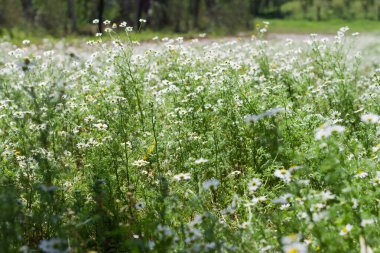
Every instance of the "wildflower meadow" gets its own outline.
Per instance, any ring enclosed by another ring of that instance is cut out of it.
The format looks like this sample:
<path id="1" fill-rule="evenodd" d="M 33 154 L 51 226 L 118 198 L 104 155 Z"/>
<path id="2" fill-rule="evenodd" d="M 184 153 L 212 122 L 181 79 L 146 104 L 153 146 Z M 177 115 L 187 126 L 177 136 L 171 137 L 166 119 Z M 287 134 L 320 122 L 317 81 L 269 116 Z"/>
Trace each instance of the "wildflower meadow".
<path id="1" fill-rule="evenodd" d="M 266 40 L 267 24 L 263 24 L 252 38 L 217 40 L 207 40 L 204 34 L 192 40 L 161 38 L 141 45 L 133 40 L 135 31 L 125 23 L 113 24 L 105 22 L 106 32 L 79 46 L 71 46 L 60 43 L 36 45 L 26 40 L 18 46 L 4 41 L 0 47 L 0 252 L 88 253 L 117 252 L 354 252 L 366 253 L 380 252 L 379 214 L 380 210 L 380 49 L 374 46 L 361 46 L 361 36 L 343 27 L 335 35 L 325 36 L 313 34 L 302 40 Z"/>

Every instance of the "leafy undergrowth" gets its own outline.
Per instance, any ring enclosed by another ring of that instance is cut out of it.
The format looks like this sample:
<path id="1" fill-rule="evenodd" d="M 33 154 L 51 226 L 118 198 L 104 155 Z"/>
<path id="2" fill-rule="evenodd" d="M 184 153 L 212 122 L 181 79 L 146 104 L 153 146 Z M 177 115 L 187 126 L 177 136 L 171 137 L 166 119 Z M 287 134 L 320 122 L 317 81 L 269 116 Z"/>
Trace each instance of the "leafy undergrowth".
<path id="1" fill-rule="evenodd" d="M 314 21 L 298 19 L 270 19 L 271 27 L 271 31 L 277 33 L 285 33 L 306 34 L 311 33 L 334 34 L 340 27 L 348 25 L 353 31 L 357 31 L 363 33 L 379 33 L 380 29 L 380 24 L 378 21 L 370 20 L 350 20 L 352 21 L 344 20 L 332 20 Z"/>
<path id="2" fill-rule="evenodd" d="M 355 37 L 344 35 L 347 29 L 343 28 L 331 40 L 313 36 L 306 42 L 269 42 L 257 39 L 219 43 L 183 43 L 181 39 L 165 41 L 142 54 L 133 53 L 136 46 L 127 39 L 113 38 L 113 44 L 94 41 L 89 43 L 94 52 L 85 57 L 51 51 L 40 52 L 26 43 L 19 48 L 3 43 L 1 53 L 4 60 L 0 65 L 0 154 L 0 242 L 1 252 L 315 252 L 378 252 L 380 248 L 378 223 L 380 194 L 379 141 L 379 95 L 380 73 L 369 60 L 354 52 Z"/>

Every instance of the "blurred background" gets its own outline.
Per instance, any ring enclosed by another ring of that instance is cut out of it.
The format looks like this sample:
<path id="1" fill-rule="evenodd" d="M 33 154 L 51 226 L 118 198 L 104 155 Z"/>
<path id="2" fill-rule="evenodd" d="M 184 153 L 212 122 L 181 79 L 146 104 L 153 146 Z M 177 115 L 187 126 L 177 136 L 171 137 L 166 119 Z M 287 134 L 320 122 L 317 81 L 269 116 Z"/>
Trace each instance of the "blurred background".
<path id="1" fill-rule="evenodd" d="M 138 26 L 138 20 L 142 18 L 148 21 L 144 26 L 144 31 L 168 33 L 197 33 L 202 32 L 214 34 L 235 34 L 246 31 L 252 31 L 261 20 L 270 20 L 276 32 L 331 32 L 346 24 L 355 26 L 360 30 L 380 30 L 380 0 L 0 0 L 0 35 L 15 38 L 33 36 L 46 36 L 91 35 L 105 28 L 101 25 L 97 26 L 91 23 L 94 18 L 103 21 L 107 19 L 113 22 L 127 21 L 128 26 Z"/>

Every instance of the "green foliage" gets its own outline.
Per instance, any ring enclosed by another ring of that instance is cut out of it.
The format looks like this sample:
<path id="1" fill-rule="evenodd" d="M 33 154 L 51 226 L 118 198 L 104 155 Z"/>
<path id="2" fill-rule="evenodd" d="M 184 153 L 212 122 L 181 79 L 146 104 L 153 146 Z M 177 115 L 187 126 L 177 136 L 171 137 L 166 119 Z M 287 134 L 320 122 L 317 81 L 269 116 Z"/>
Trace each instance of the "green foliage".
<path id="1" fill-rule="evenodd" d="M 347 28 L 343 27 L 332 39 L 320 39 L 314 35 L 306 42 L 281 41 L 277 42 L 258 39 L 212 43 L 205 41 L 183 42 L 181 38 L 169 39 L 146 48 L 133 42 L 133 31 L 124 36 L 109 29 L 109 42 L 98 37 L 83 46 L 60 52 L 62 44 L 50 45 L 54 50 L 45 51 L 25 41 L 19 48 L 9 43 L 1 43 L 0 88 L 0 243 L 2 252 L 256 252 L 355 252 L 368 247 L 375 252 L 380 250 L 378 225 L 380 172 L 379 163 L 379 70 L 375 68 L 379 53 L 374 48 L 363 58 L 353 46 L 359 39 L 354 36 L 346 36 Z M 262 37 L 269 25 L 263 24 L 256 37 Z"/>
<path id="2" fill-rule="evenodd" d="M 334 34 L 341 27 L 348 25 L 352 31 L 363 33 L 378 33 L 380 30 L 380 24 L 378 21 L 364 20 L 355 20 L 347 21 L 336 19 L 329 20 L 325 20 L 318 22 L 300 19 L 269 19 L 270 25 L 270 33 L 276 33 L 307 34 L 311 33 L 326 34 Z M 263 21 L 262 19 L 256 19 L 259 23 Z"/>

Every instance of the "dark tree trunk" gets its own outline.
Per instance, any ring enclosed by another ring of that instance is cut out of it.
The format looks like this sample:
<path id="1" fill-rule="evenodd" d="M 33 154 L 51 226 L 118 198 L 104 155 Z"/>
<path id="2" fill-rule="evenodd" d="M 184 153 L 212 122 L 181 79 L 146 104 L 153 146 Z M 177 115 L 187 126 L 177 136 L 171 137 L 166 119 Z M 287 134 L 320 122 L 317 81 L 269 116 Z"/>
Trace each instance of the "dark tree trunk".
<path id="1" fill-rule="evenodd" d="M 363 7 L 365 19 L 369 19 L 368 18 L 369 7 L 367 3 L 365 2 L 363 5 Z"/>
<path id="2" fill-rule="evenodd" d="M 302 0 L 304 1 L 301 1 L 301 7 L 303 14 L 303 18 L 306 19 L 307 19 L 308 6 L 308 2 L 306 0 Z"/>
<path id="3" fill-rule="evenodd" d="M 351 1 L 349 0 L 344 0 L 344 2 L 346 9 L 345 17 L 344 18 L 348 20 L 351 19 Z"/>
<path id="4" fill-rule="evenodd" d="M 212 22 L 212 24 L 213 26 L 216 22 L 217 24 L 216 15 L 216 6 L 217 8 L 215 1 L 216 0 L 206 0 L 205 3 L 206 3 L 206 7 L 207 13 L 210 18 Z"/>
<path id="5" fill-rule="evenodd" d="M 363 1 L 362 5 L 365 16 L 365 19 L 368 19 L 369 18 L 370 8 L 372 5 L 372 1 L 368 0 L 363 0 Z"/>
<path id="6" fill-rule="evenodd" d="M 137 0 L 137 7 L 136 22 L 137 26 L 139 26 L 139 20 L 141 19 L 143 11 L 143 8 L 144 0 Z"/>
<path id="7" fill-rule="evenodd" d="M 68 16 L 71 22 L 71 32 L 77 32 L 77 19 L 75 7 L 75 0 L 67 0 Z"/>
<path id="8" fill-rule="evenodd" d="M 275 16 L 276 14 L 276 18 L 283 18 L 283 15 L 281 9 L 281 2 L 279 1 L 275 1 L 275 6 L 276 12 Z"/>
<path id="9" fill-rule="evenodd" d="M 208 0 L 204 1 L 206 2 L 206 8 L 208 13 L 213 13 L 213 12 L 215 9 L 215 0 Z"/>
<path id="10" fill-rule="evenodd" d="M 317 21 L 321 21 L 321 7 L 319 4 L 316 8 L 316 17 Z"/>
<path id="11" fill-rule="evenodd" d="M 255 17 L 259 15 L 260 14 L 260 10 L 261 6 L 262 5 L 261 0 L 251 0 L 250 3 L 250 9 L 251 15 L 255 16 Z"/>
<path id="12" fill-rule="evenodd" d="M 119 0 L 120 14 L 119 12 L 121 20 L 126 20 L 129 15 L 128 0 Z"/>
<path id="13" fill-rule="evenodd" d="M 103 30 L 103 17 L 105 6 L 105 1 L 103 0 L 99 0 L 98 5 L 98 17 L 99 21 L 98 28 L 99 32 L 102 32 Z"/>
<path id="14" fill-rule="evenodd" d="M 158 27 L 158 28 L 162 28 L 167 25 L 169 24 L 168 11 L 168 5 L 167 0 L 155 0 L 156 5 L 158 5 L 159 11 L 159 18 L 157 23 Z"/>
<path id="15" fill-rule="evenodd" d="M 175 33 L 179 33 L 181 31 L 180 26 L 180 18 L 177 17 L 175 21 L 175 26 L 174 31 Z"/>
<path id="16" fill-rule="evenodd" d="M 132 1 L 130 0 L 119 0 L 120 11 L 119 16 L 120 14 L 120 19 L 121 21 L 125 21 L 129 24 L 132 25 L 134 24 L 132 24 L 134 20 L 132 20 L 131 15 L 131 13 L 135 13 L 134 7 Z"/>
<path id="17" fill-rule="evenodd" d="M 200 0 L 192 0 L 192 10 L 193 20 L 194 28 L 199 28 L 199 18 L 200 4 Z"/>
<path id="18" fill-rule="evenodd" d="M 28 21 L 33 22 L 34 20 L 34 10 L 32 0 L 21 0 L 22 9 L 25 16 Z"/>
<path id="19" fill-rule="evenodd" d="M 138 6 L 137 10 L 136 21 L 137 26 L 140 26 L 139 21 L 143 16 L 143 14 L 147 15 L 150 7 L 151 1 L 149 0 L 137 0 L 138 4 L 137 6 Z"/>
<path id="20" fill-rule="evenodd" d="M 5 9 L 7 9 L 3 6 L 5 5 L 3 1 L 0 0 L 0 25 L 6 24 Z M 1 35 L 1 30 L 0 33 Z"/>

